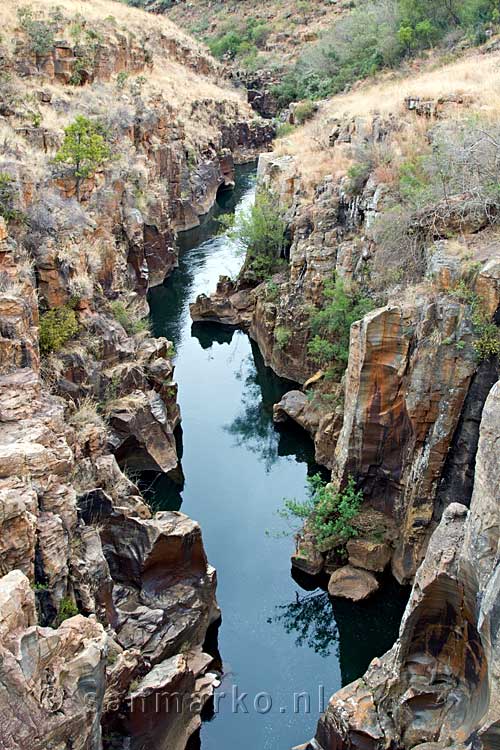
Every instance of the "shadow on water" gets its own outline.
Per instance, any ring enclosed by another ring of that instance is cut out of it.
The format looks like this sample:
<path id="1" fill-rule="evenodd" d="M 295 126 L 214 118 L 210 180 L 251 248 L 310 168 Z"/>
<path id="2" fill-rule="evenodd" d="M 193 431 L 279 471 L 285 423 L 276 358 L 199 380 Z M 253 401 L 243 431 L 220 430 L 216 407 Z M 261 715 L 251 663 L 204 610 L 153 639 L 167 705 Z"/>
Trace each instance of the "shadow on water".
<path id="1" fill-rule="evenodd" d="M 153 331 L 172 340 L 176 349 L 175 364 L 182 418 L 184 486 L 177 485 L 167 477 L 150 474 L 141 476 L 141 488 L 154 509 L 180 509 L 200 522 L 207 554 L 218 573 L 218 600 L 224 615 L 221 626 L 210 631 L 206 646 L 219 662 L 222 655 L 224 674 L 221 690 L 229 697 L 235 688 L 251 697 L 265 690 L 273 699 L 272 709 L 267 714 L 234 711 L 230 701 L 221 701 L 217 713 L 213 703 L 207 706 L 201 731 L 190 741 L 189 750 L 227 750 L 236 745 L 242 750 L 279 750 L 298 744 L 313 735 L 321 707 L 304 716 L 291 711 L 294 693 L 316 694 L 322 685 L 326 697 L 363 673 L 371 658 L 384 652 L 395 640 L 407 592 L 388 580 L 379 595 L 362 605 L 330 600 L 316 580 L 289 573 L 293 539 L 264 533 L 280 530 L 277 514 L 285 497 L 305 498 L 307 477 L 317 472 L 312 439 L 296 425 L 273 425 L 273 405 L 296 384 L 276 376 L 265 364 L 257 347 L 243 332 L 219 325 L 191 323 L 188 306 L 199 293 L 213 290 L 220 274 L 236 275 L 243 260 L 238 249 L 227 237 L 218 235 L 217 215 L 251 204 L 254 167 L 239 170 L 236 191 L 219 195 L 220 203 L 198 228 L 180 235 L 179 266 L 164 284 L 149 291 Z"/>

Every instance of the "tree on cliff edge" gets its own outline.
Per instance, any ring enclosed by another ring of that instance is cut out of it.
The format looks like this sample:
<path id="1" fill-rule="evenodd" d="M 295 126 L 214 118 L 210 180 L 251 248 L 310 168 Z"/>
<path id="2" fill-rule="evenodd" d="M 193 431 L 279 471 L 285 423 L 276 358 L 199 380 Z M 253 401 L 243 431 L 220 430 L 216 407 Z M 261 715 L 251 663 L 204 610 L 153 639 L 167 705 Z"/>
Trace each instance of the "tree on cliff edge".
<path id="1" fill-rule="evenodd" d="M 99 123 L 94 122 L 79 114 L 73 123 L 64 129 L 64 140 L 55 157 L 55 162 L 69 165 L 76 180 L 76 190 L 78 201 L 80 198 L 80 181 L 89 177 L 111 157 L 111 152 L 103 134 L 103 130 Z"/>

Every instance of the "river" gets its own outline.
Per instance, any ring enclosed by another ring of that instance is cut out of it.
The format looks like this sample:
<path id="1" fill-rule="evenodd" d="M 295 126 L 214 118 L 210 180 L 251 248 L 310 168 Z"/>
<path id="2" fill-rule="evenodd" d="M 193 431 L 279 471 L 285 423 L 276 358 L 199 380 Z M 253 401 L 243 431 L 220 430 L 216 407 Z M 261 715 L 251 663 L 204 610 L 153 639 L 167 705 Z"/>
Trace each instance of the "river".
<path id="1" fill-rule="evenodd" d="M 213 291 L 220 274 L 236 275 L 243 261 L 239 248 L 225 236 L 218 235 L 217 213 L 243 209 L 253 200 L 255 167 L 241 167 L 238 171 L 235 191 L 221 195 L 215 208 L 198 229 L 180 234 L 180 266 L 163 284 L 151 290 L 149 296 L 154 333 L 174 341 L 176 373 L 182 417 L 182 465 L 186 483 L 181 488 L 166 478 L 143 477 L 143 484 L 155 509 L 180 509 L 200 522 L 208 558 L 218 571 L 218 600 L 224 615 L 217 639 L 225 675 L 219 692 L 218 711 L 208 712 L 199 735 L 190 745 L 205 750 L 286 750 L 313 735 L 318 717 L 332 692 L 361 675 L 372 658 L 383 653 L 394 642 L 408 593 L 390 580 L 373 600 L 356 605 L 340 600 L 332 602 L 321 588 L 303 589 L 291 575 L 289 560 L 294 540 L 274 534 L 283 527 L 276 514 L 285 497 L 304 497 L 307 476 L 319 471 L 314 462 L 312 442 L 304 432 L 291 426 L 277 430 L 272 423 L 272 406 L 293 384 L 275 376 L 264 364 L 258 350 L 246 334 L 215 325 L 190 323 L 189 304 L 200 293 Z M 309 712 L 306 698 L 293 698 L 301 692 L 310 695 Z"/>

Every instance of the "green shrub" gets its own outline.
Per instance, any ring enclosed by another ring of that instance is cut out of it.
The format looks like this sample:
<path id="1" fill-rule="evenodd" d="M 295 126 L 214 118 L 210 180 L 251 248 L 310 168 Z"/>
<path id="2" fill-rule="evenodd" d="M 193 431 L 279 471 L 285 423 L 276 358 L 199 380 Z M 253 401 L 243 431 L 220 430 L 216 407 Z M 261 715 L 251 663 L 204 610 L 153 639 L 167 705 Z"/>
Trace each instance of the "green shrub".
<path id="1" fill-rule="evenodd" d="M 229 236 L 240 243 L 246 253 L 244 271 L 251 271 L 257 280 L 265 280 L 275 271 L 279 268 L 285 245 L 286 222 L 284 220 L 276 198 L 268 189 L 259 189 L 253 205 L 247 210 L 240 213 L 236 217 L 226 215 L 219 217 L 219 221 L 228 232 Z"/>
<path id="2" fill-rule="evenodd" d="M 281 138 L 285 137 L 289 135 L 295 131 L 295 126 L 289 123 L 280 123 L 276 129 L 276 138 Z"/>
<path id="3" fill-rule="evenodd" d="M 488 316 L 486 312 L 484 300 L 468 286 L 466 282 L 462 279 L 451 292 L 456 297 L 461 301 L 469 306 L 471 320 L 474 326 L 475 338 L 473 345 L 475 351 L 479 362 L 495 357 L 500 356 L 500 329 Z"/>
<path id="4" fill-rule="evenodd" d="M 276 342 L 277 347 L 281 350 L 286 348 L 292 337 L 292 331 L 284 326 L 277 326 L 274 331 L 274 338 Z"/>
<path id="5" fill-rule="evenodd" d="M 73 123 L 64 129 L 64 140 L 55 157 L 55 162 L 65 164 L 71 167 L 74 176 L 77 182 L 77 193 L 79 197 L 79 188 L 81 179 L 89 177 L 111 157 L 111 151 L 106 141 L 103 129 L 100 124 L 81 115 L 77 115 Z"/>
<path id="6" fill-rule="evenodd" d="M 294 117 L 297 123 L 297 124 L 301 125 L 314 116 L 316 109 L 315 104 L 310 100 L 306 100 L 296 105 L 294 112 Z"/>
<path id="7" fill-rule="evenodd" d="M 58 627 L 66 620 L 79 614 L 78 608 L 74 602 L 68 597 L 63 597 L 60 603 L 58 612 L 55 623 L 56 627 Z"/>
<path id="8" fill-rule="evenodd" d="M 294 499 L 285 499 L 283 509 L 279 512 L 279 516 L 288 522 L 301 521 L 313 535 L 318 546 L 324 550 L 344 546 L 347 541 L 357 535 L 357 531 L 351 522 L 358 515 L 363 501 L 363 494 L 361 490 L 356 490 L 355 480 L 350 475 L 344 489 L 336 492 L 331 485 L 324 482 L 320 474 L 308 478 L 308 496 L 305 500 L 300 502 Z"/>
<path id="9" fill-rule="evenodd" d="M 39 335 L 40 350 L 43 355 L 51 352 L 60 350 L 64 344 L 78 333 L 78 321 L 74 310 L 67 306 L 62 306 L 49 310 L 40 316 Z"/>
<path id="10" fill-rule="evenodd" d="M 134 306 L 125 307 L 124 303 L 120 300 L 115 300 L 110 303 L 111 311 L 114 317 L 123 327 L 129 335 L 133 335 L 143 331 L 150 331 L 150 322 L 148 318 L 141 316 L 137 308 Z"/>
<path id="11" fill-rule="evenodd" d="M 347 365 L 349 354 L 350 328 L 353 322 L 360 319 L 374 307 L 371 300 L 362 296 L 357 290 L 347 291 L 342 280 L 334 275 L 324 283 L 324 296 L 325 302 L 322 308 L 314 312 L 311 316 L 311 330 L 314 335 L 308 346 L 308 353 L 317 364 L 323 367 L 328 365 L 338 372 L 342 372 Z"/>
<path id="12" fill-rule="evenodd" d="M 212 54 L 218 58 L 228 57 L 232 59 L 237 57 L 242 58 L 251 65 L 253 60 L 257 55 L 258 49 L 264 45 L 270 31 L 269 27 L 265 23 L 261 22 L 254 18 L 248 18 L 245 23 L 238 28 L 232 28 L 224 31 L 214 38 L 206 40 Z"/>
<path id="13" fill-rule="evenodd" d="M 20 26 L 27 38 L 29 46 L 33 53 L 39 56 L 46 56 L 51 50 L 54 45 L 55 38 L 55 34 L 57 30 L 57 24 L 51 19 L 41 19 L 35 16 L 32 8 L 28 6 L 24 6 L 18 9 L 17 13 Z"/>

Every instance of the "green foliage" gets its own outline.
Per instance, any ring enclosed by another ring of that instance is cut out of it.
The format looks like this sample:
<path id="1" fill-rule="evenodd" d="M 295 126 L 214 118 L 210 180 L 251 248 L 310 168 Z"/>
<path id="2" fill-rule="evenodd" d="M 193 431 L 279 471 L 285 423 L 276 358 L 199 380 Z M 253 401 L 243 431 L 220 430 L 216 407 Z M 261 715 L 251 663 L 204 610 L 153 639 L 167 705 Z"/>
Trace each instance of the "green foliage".
<path id="1" fill-rule="evenodd" d="M 34 13 L 33 9 L 29 6 L 24 6 L 18 9 L 17 13 L 20 26 L 27 38 L 29 46 L 33 53 L 41 57 L 46 56 L 54 46 L 55 36 L 57 29 L 57 24 L 51 19 L 40 19 Z"/>
<path id="2" fill-rule="evenodd" d="M 276 138 L 282 138 L 292 134 L 295 130 L 295 126 L 289 123 L 280 123 L 276 129 Z"/>
<path id="3" fill-rule="evenodd" d="M 429 184 L 429 178 L 425 170 L 425 158 L 422 154 L 413 159 L 405 161 L 400 167 L 399 172 L 399 191 L 400 195 L 405 202 L 413 206 L 417 207 L 421 205 L 425 197 Z"/>
<path id="4" fill-rule="evenodd" d="M 244 24 L 234 28 L 234 26 L 223 32 L 214 38 L 206 40 L 213 55 L 218 58 L 228 58 L 232 59 L 239 58 L 241 62 L 245 61 L 247 66 L 252 64 L 252 58 L 256 57 L 259 48 L 263 46 L 269 34 L 270 29 L 265 23 L 261 22 L 254 18 L 248 18 Z"/>
<path id="5" fill-rule="evenodd" d="M 473 345 L 479 362 L 500 356 L 500 329 L 488 316 L 486 312 L 484 300 L 475 292 L 468 285 L 464 280 L 461 280 L 452 291 L 453 296 L 457 297 L 460 301 L 468 305 L 470 309 L 470 314 L 476 336 Z M 459 345 L 459 341 L 456 347 L 460 349 Z"/>
<path id="6" fill-rule="evenodd" d="M 259 189 L 253 205 L 247 210 L 240 213 L 236 216 L 221 216 L 218 220 L 225 228 L 231 238 L 239 242 L 246 252 L 245 270 L 252 272 L 257 280 L 265 280 L 280 266 L 280 259 L 284 251 L 286 226 L 276 198 L 268 189 Z"/>
<path id="7" fill-rule="evenodd" d="M 132 306 L 126 307 L 122 301 L 118 300 L 114 300 L 110 304 L 111 311 L 114 317 L 123 327 L 130 336 L 141 332 L 150 330 L 150 322 L 148 318 L 141 317 L 138 313 L 136 308 Z"/>
<path id="8" fill-rule="evenodd" d="M 315 104 L 310 100 L 306 100 L 297 104 L 294 110 L 294 118 L 298 125 L 301 125 L 314 116 L 316 109 Z"/>
<path id="9" fill-rule="evenodd" d="M 306 525 L 308 531 L 312 533 L 318 546 L 323 549 L 332 549 L 344 544 L 358 534 L 352 522 L 359 512 L 363 501 L 363 492 L 357 489 L 354 479 L 350 475 L 344 489 L 336 492 L 331 485 L 324 482 L 319 473 L 308 479 L 309 496 L 303 501 L 298 501 L 294 499 L 285 499 L 283 508 L 279 513 L 280 517 L 289 522 L 299 521 Z"/>
<path id="10" fill-rule="evenodd" d="M 347 291 L 342 280 L 334 275 L 324 283 L 324 298 L 325 302 L 322 308 L 314 312 L 311 317 L 311 330 L 314 335 L 308 346 L 308 353 L 316 363 L 323 367 L 329 365 L 336 372 L 342 372 L 347 365 L 349 354 L 350 328 L 353 322 L 360 319 L 374 307 L 370 299 L 364 297 L 355 289 Z"/>
<path id="11" fill-rule="evenodd" d="M 286 348 L 292 337 L 292 331 L 284 326 L 277 326 L 274 331 L 274 338 L 276 342 L 277 347 L 281 350 Z"/>
<path id="12" fill-rule="evenodd" d="M 64 129 L 64 140 L 55 157 L 55 162 L 70 165 L 77 180 L 89 177 L 111 157 L 111 151 L 105 139 L 103 129 L 100 124 L 81 115 L 77 115 L 73 123 Z"/>
<path id="13" fill-rule="evenodd" d="M 354 5 L 350 13 L 343 15 L 322 37 L 317 43 L 306 48 L 293 68 L 273 90 L 280 106 L 286 106 L 291 102 L 303 99 L 320 99 L 342 91 L 356 81 L 370 76 L 382 69 L 396 67 L 404 57 L 412 55 L 440 43 L 452 29 L 461 29 L 478 43 L 486 40 L 487 26 L 500 21 L 499 0 L 387 0 L 368 0 Z"/>
<path id="14" fill-rule="evenodd" d="M 40 316 L 39 333 L 40 350 L 42 354 L 60 350 L 64 343 L 75 336 L 78 331 L 78 323 L 75 311 L 68 306 L 62 306 L 49 310 Z"/>
<path id="15" fill-rule="evenodd" d="M 279 301 L 280 295 L 280 289 L 279 285 L 272 281 L 268 281 L 266 285 L 266 290 L 265 288 L 266 296 L 266 301 L 275 303 Z"/>
<path id="16" fill-rule="evenodd" d="M 11 221 L 21 220 L 24 218 L 24 214 L 15 208 L 15 185 L 11 176 L 4 172 L 0 172 L 0 215 L 4 218 L 7 223 Z"/>
<path id="17" fill-rule="evenodd" d="M 116 85 L 117 89 L 122 90 L 125 88 L 126 83 L 129 76 L 129 74 L 127 71 L 123 70 L 118 73 L 116 79 Z"/>
<path id="18" fill-rule="evenodd" d="M 78 608 L 74 602 L 68 597 L 63 597 L 61 600 L 55 624 L 57 628 L 66 620 L 79 614 Z"/>

